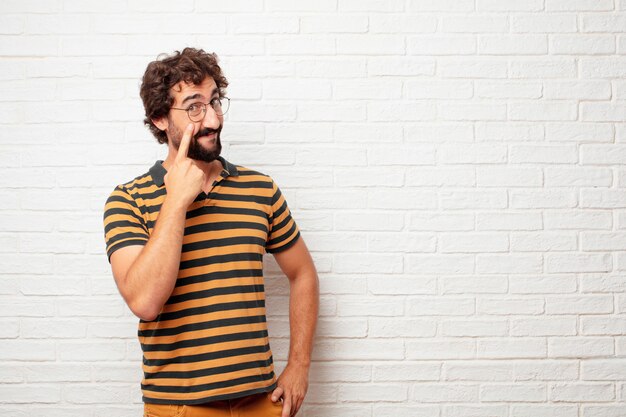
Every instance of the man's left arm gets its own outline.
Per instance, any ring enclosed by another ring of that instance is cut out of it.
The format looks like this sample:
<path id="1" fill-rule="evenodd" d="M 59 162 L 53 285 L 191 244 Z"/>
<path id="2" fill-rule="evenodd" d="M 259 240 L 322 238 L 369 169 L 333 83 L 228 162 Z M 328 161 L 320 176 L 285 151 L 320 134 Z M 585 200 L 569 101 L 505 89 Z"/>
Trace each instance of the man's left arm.
<path id="1" fill-rule="evenodd" d="M 277 388 L 273 391 L 271 399 L 275 402 L 283 397 L 283 408 L 281 417 L 287 417 L 294 416 L 302 404 L 308 388 L 308 374 L 310 366 L 313 341 L 318 316 L 319 302 L 319 284 L 316 270 L 310 254 L 301 235 L 295 244 L 286 250 L 274 254 L 276 261 L 289 280 L 290 286 L 289 318 L 290 324 L 290 344 L 288 362 L 286 367 L 278 379 Z"/>

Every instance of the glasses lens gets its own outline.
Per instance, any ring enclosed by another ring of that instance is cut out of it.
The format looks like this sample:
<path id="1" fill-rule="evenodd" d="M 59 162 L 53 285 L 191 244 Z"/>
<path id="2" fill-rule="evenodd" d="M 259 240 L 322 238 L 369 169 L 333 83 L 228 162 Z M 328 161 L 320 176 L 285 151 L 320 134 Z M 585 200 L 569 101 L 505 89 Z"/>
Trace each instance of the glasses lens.
<path id="1" fill-rule="evenodd" d="M 191 106 L 190 106 L 187 111 L 190 119 L 195 122 L 200 120 L 203 118 L 204 110 L 204 106 L 200 104 L 195 104 Z"/>
<path id="2" fill-rule="evenodd" d="M 216 108 L 217 113 L 223 115 L 228 111 L 230 103 L 230 99 L 226 97 L 223 97 L 220 101 L 220 107 L 219 112 Z"/>

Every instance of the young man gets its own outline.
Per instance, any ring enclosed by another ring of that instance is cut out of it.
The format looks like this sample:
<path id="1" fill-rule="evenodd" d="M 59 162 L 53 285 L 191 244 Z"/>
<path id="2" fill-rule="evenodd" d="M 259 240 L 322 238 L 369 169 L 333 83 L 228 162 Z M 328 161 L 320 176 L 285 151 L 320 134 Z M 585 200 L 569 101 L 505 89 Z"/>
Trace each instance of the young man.
<path id="1" fill-rule="evenodd" d="M 146 115 L 145 122 L 159 142 L 168 144 L 168 155 L 165 161 L 158 161 L 144 174 L 114 189 L 105 206 L 104 222 L 107 250 L 116 284 L 127 305 L 140 320 L 138 333 L 143 353 L 143 391 L 145 416 L 275 416 L 288 417 L 296 414 L 306 394 L 313 338 L 318 312 L 318 279 L 311 257 L 279 189 L 270 177 L 241 166 L 235 166 L 220 156 L 222 121 L 230 101 L 223 95 L 228 84 L 214 55 L 190 47 L 168 57 L 149 63 L 143 78 L 141 93 Z M 275 377 L 266 324 L 262 257 L 264 252 L 272 253 L 290 282 L 290 345 L 288 363 L 280 377 Z"/>

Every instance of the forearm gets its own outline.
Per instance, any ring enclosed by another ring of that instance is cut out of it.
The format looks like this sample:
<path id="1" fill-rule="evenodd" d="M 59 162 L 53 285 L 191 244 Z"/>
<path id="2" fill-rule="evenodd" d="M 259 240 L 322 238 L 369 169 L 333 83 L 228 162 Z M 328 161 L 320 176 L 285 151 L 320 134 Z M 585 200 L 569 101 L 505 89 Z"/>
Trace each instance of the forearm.
<path id="1" fill-rule="evenodd" d="M 302 272 L 296 277 L 290 281 L 290 344 L 288 364 L 308 368 L 310 365 L 314 335 L 317 322 L 319 307 L 319 289 L 318 278 L 315 269 L 311 268 Z"/>
<path id="2" fill-rule="evenodd" d="M 180 264 L 182 243 L 184 234 L 186 208 L 166 197 L 164 201 L 152 234 L 142 251 L 128 271 L 125 281 L 126 294 L 123 294 L 129 307 L 136 315 L 145 320 L 151 320 L 156 317 L 171 294 L 175 286 Z"/>

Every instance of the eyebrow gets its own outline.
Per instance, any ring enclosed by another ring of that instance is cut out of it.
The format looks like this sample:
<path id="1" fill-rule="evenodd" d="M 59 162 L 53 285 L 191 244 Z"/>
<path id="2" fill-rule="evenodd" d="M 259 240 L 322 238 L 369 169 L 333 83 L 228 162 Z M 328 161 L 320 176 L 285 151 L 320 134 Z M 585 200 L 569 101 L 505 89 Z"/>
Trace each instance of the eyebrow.
<path id="1" fill-rule="evenodd" d="M 186 97 L 182 102 L 181 105 L 190 100 L 201 98 L 203 98 L 203 95 L 199 93 Z M 216 87 L 211 93 L 211 96 L 214 96 L 219 90 L 220 89 Z"/>

